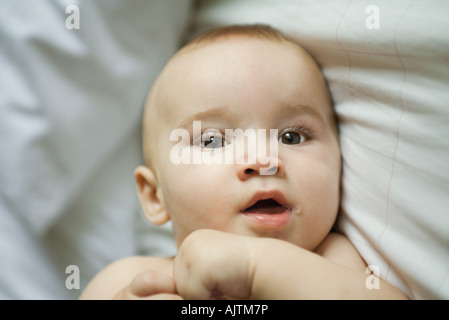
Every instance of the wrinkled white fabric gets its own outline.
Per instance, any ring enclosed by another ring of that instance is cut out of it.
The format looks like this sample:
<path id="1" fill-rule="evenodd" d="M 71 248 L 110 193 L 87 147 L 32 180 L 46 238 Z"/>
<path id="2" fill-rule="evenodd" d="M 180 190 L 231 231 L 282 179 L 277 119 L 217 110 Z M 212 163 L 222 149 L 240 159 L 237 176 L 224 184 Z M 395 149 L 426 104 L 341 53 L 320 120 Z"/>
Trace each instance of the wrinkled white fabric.
<path id="1" fill-rule="evenodd" d="M 165 0 L 97 1 L 39 1 L 22 0 L 0 2 L 0 299 L 75 299 L 89 280 L 105 265 L 121 257 L 143 253 L 155 255 L 171 255 L 176 252 L 170 228 L 153 228 L 144 218 L 138 203 L 133 176 L 133 169 L 143 162 L 141 152 L 141 112 L 148 90 L 165 63 L 178 48 L 190 16 L 190 1 Z M 67 289 L 66 279 L 75 273 L 66 272 L 66 266 L 77 265 L 80 275 L 80 289 Z M 72 11 L 65 12 L 69 4 L 79 7 L 79 29 L 69 29 Z"/>

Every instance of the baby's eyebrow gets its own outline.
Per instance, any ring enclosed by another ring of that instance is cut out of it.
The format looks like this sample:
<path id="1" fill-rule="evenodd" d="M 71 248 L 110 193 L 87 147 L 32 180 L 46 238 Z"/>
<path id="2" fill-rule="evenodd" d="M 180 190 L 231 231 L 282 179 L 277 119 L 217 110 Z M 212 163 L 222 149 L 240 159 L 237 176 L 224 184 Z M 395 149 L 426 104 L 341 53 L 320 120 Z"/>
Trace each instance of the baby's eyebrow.
<path id="1" fill-rule="evenodd" d="M 188 129 L 192 127 L 193 123 L 193 121 L 216 120 L 221 120 L 225 119 L 229 112 L 226 112 L 226 106 L 220 106 L 218 107 L 213 108 L 200 112 L 199 112 L 189 116 L 180 123 L 178 124 L 177 128 L 181 128 Z"/>
<path id="2" fill-rule="evenodd" d="M 222 121 L 228 119 L 230 115 L 227 106 L 219 106 L 203 111 L 194 114 L 189 116 L 178 124 L 177 128 L 182 128 L 188 130 L 192 128 L 194 121 Z M 276 114 L 287 118 L 294 117 L 298 115 L 304 116 L 308 116 L 324 124 L 325 122 L 322 114 L 315 108 L 311 106 L 307 105 L 297 104 L 283 103 L 276 110 Z"/>
<path id="3" fill-rule="evenodd" d="M 309 105 L 295 104 L 293 104 L 285 103 L 280 106 L 279 111 L 283 113 L 285 115 L 289 115 L 294 116 L 299 114 L 302 115 L 309 116 L 324 123 L 324 119 L 322 114 L 315 108 Z"/>

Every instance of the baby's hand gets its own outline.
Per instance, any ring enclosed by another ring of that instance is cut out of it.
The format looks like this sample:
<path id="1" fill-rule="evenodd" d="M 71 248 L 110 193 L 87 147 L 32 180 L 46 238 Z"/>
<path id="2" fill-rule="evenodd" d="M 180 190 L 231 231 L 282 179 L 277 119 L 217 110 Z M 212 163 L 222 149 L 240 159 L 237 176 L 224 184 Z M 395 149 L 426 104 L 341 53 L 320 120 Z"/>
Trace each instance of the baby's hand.
<path id="1" fill-rule="evenodd" d="M 179 300 L 183 299 L 176 293 L 174 279 L 165 273 L 149 270 L 141 273 L 134 277 L 130 284 L 118 292 L 114 297 L 115 300 Z"/>
<path id="2" fill-rule="evenodd" d="M 252 248 L 255 242 L 255 238 L 210 230 L 198 230 L 189 235 L 183 242 L 174 263 L 174 275 L 177 291 L 184 299 L 213 299 L 226 297 L 236 299 L 247 299 L 251 297 L 253 275 L 255 266 Z"/>

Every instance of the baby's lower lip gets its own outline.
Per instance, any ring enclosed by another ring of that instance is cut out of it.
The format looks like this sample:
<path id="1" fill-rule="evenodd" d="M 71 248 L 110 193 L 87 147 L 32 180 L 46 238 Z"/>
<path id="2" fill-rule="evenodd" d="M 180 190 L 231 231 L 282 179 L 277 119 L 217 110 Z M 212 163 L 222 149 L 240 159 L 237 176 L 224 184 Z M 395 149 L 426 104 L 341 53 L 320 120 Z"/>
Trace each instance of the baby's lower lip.
<path id="1" fill-rule="evenodd" d="M 258 224 L 268 226 L 275 226 L 273 227 L 285 225 L 290 220 L 291 214 L 291 208 L 280 207 L 275 210 L 270 210 L 260 209 L 248 212 L 242 212 L 243 215 L 248 218 L 252 221 Z"/>

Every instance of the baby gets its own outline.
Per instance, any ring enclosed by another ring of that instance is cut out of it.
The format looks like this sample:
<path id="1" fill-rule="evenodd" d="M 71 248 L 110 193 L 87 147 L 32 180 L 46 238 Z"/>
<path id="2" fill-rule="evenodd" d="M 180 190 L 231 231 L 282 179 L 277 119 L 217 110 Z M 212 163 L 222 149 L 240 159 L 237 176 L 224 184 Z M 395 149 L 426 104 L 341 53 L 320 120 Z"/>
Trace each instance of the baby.
<path id="1" fill-rule="evenodd" d="M 335 299 L 406 298 L 400 291 L 379 279 L 378 289 L 367 289 L 366 264 L 349 241 L 342 235 L 331 231 L 339 209 L 341 161 L 337 126 L 327 85 L 316 62 L 305 50 L 273 28 L 261 25 L 229 26 L 204 33 L 186 45 L 170 60 L 155 83 L 148 97 L 143 122 L 143 144 L 146 166 L 140 166 L 135 171 L 139 199 L 146 217 L 154 224 L 161 225 L 171 220 L 175 239 L 179 249 L 176 258 L 131 257 L 113 263 L 97 275 L 82 294 L 82 299 L 198 299 L 221 298 L 244 299 Z"/>

